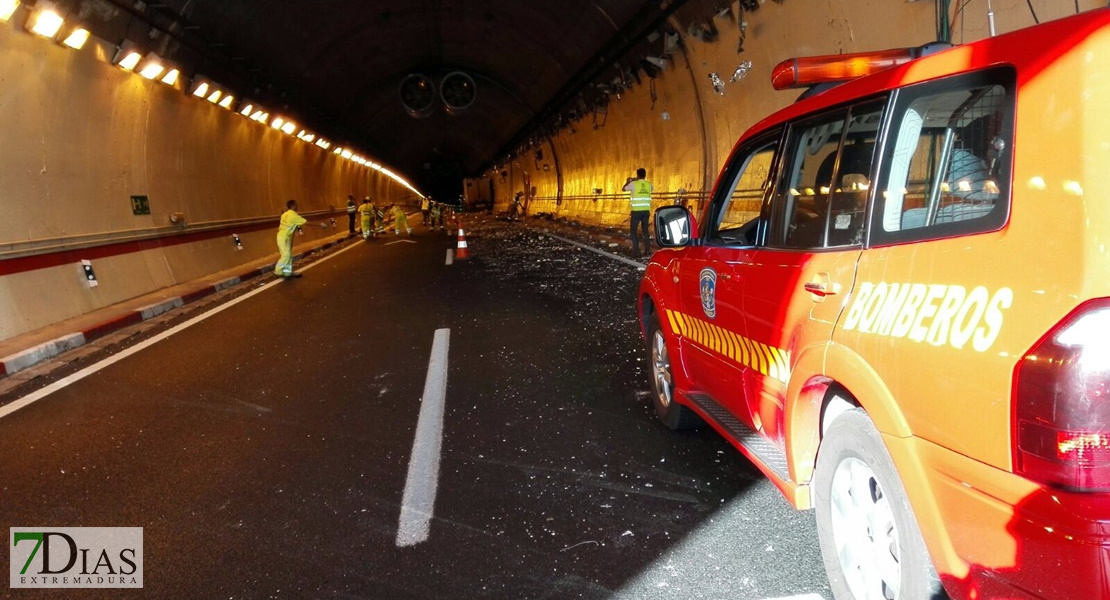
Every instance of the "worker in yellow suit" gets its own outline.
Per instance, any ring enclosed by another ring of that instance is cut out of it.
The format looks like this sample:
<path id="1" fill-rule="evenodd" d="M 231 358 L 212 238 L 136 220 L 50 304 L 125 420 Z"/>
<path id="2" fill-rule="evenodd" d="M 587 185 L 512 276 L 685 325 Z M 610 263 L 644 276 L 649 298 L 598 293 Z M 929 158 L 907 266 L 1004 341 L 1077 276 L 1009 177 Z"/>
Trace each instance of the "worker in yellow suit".
<path id="1" fill-rule="evenodd" d="M 369 197 L 365 197 L 358 210 L 361 218 L 361 223 L 362 235 L 364 239 L 368 239 L 376 228 L 374 223 L 376 215 L 376 210 Z"/>
<path id="2" fill-rule="evenodd" d="M 300 273 L 293 273 L 293 259 L 292 255 L 293 237 L 298 229 L 308 221 L 296 212 L 297 206 L 296 200 L 290 200 L 286 202 L 287 209 L 281 216 L 279 228 L 276 239 L 280 255 L 279 259 L 275 266 L 275 275 L 287 278 L 301 277 Z"/>
<path id="3" fill-rule="evenodd" d="M 394 217 L 395 234 L 399 235 L 402 228 L 406 230 L 406 235 L 411 235 L 412 231 L 407 222 L 407 216 L 402 208 L 398 205 L 394 205 L 391 211 Z"/>

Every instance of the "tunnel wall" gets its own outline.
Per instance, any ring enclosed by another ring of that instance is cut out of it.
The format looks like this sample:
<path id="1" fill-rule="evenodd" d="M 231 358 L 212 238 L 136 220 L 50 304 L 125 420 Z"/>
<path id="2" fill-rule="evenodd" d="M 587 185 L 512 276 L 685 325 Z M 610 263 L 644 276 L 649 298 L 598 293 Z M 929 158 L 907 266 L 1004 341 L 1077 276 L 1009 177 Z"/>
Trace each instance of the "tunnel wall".
<path id="1" fill-rule="evenodd" d="M 346 195 L 373 196 L 378 203 L 415 202 L 415 194 L 378 172 L 174 88 L 119 69 L 110 63 L 114 49 L 93 41 L 77 52 L 0 22 L 0 208 L 0 340 L 8 338 L 133 297 L 276 255 L 275 232 L 287 199 L 298 199 L 301 214 L 311 222 L 295 240 L 300 249 L 347 233 Z M 90 288 L 78 261 L 91 257 L 99 285 Z M 151 214 L 133 214 L 131 196 L 147 196 Z M 232 234 L 240 236 L 243 249 L 237 251 Z M 185 220 L 171 223 L 173 213 L 180 213 Z"/>
<path id="2" fill-rule="evenodd" d="M 589 224 L 619 228 L 628 226 L 628 197 L 620 188 L 642 166 L 656 189 L 652 203 L 657 207 L 680 199 L 696 208 L 702 206 L 717 174 L 739 136 L 759 120 L 794 101 L 801 90 L 774 91 L 770 84 L 771 69 L 781 61 L 796 56 L 846 53 L 920 45 L 936 39 L 935 3 L 883 0 L 761 1 L 761 7 L 736 19 L 712 17 L 720 3 L 692 1 L 669 22 L 683 39 L 664 71 L 654 80 L 645 78 L 609 104 L 604 114 L 587 115 L 542 144 L 544 161 L 535 161 L 532 148 L 519 154 L 506 166 L 487 172 L 470 187 L 494 185 L 493 211 L 503 212 L 516 192 L 526 190 L 525 179 L 537 190 L 528 203 L 528 214 L 547 213 Z M 953 44 L 968 42 L 989 36 L 986 0 L 969 0 L 951 26 Z M 1033 14 L 1025 2 L 993 3 L 998 34 L 1034 25 Z M 1075 3 L 1056 0 L 1031 0 L 1040 23 L 1075 14 Z M 706 43 L 688 35 L 690 22 L 711 20 L 720 32 L 716 42 Z M 752 63 L 745 77 L 735 82 L 728 82 L 743 60 Z M 1106 4 L 1100 0 L 1080 0 L 1079 10 L 1099 9 Z M 716 73 L 725 83 L 722 95 L 715 92 L 709 74 Z M 741 26 L 745 22 L 743 52 L 737 52 Z M 732 2 L 732 15 L 739 14 L 739 3 Z"/>

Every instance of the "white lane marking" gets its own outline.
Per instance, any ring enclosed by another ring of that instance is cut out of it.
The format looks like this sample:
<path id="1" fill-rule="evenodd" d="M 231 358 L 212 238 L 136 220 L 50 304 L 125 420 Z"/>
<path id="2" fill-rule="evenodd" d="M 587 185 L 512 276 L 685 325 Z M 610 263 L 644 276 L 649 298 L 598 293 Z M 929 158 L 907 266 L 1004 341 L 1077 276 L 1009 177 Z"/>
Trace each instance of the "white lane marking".
<path id="1" fill-rule="evenodd" d="M 797 595 L 772 599 L 766 599 L 769 600 L 824 600 L 824 597 L 818 594 L 814 593 L 807 594 Z"/>
<path id="2" fill-rule="evenodd" d="M 592 247 L 554 234 L 546 233 L 546 235 L 572 245 L 594 252 L 611 259 L 617 260 L 635 267 L 642 271 L 646 268 L 644 264 L 612 253 L 603 251 Z"/>
<path id="3" fill-rule="evenodd" d="M 446 260 L 445 265 L 452 265 L 454 258 L 454 251 L 451 249 L 447 249 L 446 254 Z"/>
<path id="4" fill-rule="evenodd" d="M 403 240 L 398 240 L 384 244 L 387 245 L 392 245 L 398 243 L 407 243 L 414 244 L 418 242 L 412 240 L 402 239 Z"/>
<path id="5" fill-rule="evenodd" d="M 254 296 L 276 285 L 287 283 L 282 279 L 277 279 L 237 298 L 200 315 L 112 356 L 68 376 L 0 408 L 0 419 L 109 366 L 143 350 L 179 332 Z M 299 269 L 302 273 L 359 245 L 353 244 Z"/>
<path id="6" fill-rule="evenodd" d="M 414 546 L 428 539 L 437 488 L 441 452 L 450 329 L 438 329 L 435 333 L 418 422 L 403 495 L 400 519 L 396 540 L 396 547 Z"/>

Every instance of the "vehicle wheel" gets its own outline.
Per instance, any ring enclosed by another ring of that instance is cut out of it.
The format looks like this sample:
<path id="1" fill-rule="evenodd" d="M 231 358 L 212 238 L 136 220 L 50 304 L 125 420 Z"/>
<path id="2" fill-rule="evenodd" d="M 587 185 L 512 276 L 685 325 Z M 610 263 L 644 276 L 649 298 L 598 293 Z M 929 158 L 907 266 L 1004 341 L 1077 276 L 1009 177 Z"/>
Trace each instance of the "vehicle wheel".
<path id="1" fill-rule="evenodd" d="M 670 357 L 662 329 L 656 315 L 651 314 L 648 324 L 648 350 L 652 397 L 654 407 L 659 420 L 671 430 L 681 430 L 694 428 L 702 423 L 700 417 L 689 408 L 674 401 L 674 381 Z"/>
<path id="2" fill-rule="evenodd" d="M 855 407 L 833 421 L 821 445 L 816 463 L 815 490 L 816 517 L 821 551 L 832 589 L 836 600 L 935 600 L 947 598 L 928 553 L 899 476 L 876 428 L 864 411 Z"/>

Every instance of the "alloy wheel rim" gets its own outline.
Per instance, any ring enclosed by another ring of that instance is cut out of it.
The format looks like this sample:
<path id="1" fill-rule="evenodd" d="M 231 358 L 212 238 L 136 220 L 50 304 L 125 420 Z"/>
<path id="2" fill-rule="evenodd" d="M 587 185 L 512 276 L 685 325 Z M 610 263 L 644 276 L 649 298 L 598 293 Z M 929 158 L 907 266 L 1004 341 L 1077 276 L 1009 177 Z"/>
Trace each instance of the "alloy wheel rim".
<path id="1" fill-rule="evenodd" d="M 669 357 L 663 336 L 660 331 L 656 331 L 653 337 L 651 355 L 653 375 L 659 403 L 664 407 L 669 407 L 672 400 L 672 388 L 673 384 Z"/>
<path id="2" fill-rule="evenodd" d="M 833 475 L 830 499 L 831 520 L 834 542 L 842 571 L 853 596 L 860 600 L 898 600 L 901 586 L 901 568 L 899 535 L 889 501 L 870 466 L 863 461 L 853 457 L 839 463 Z"/>

